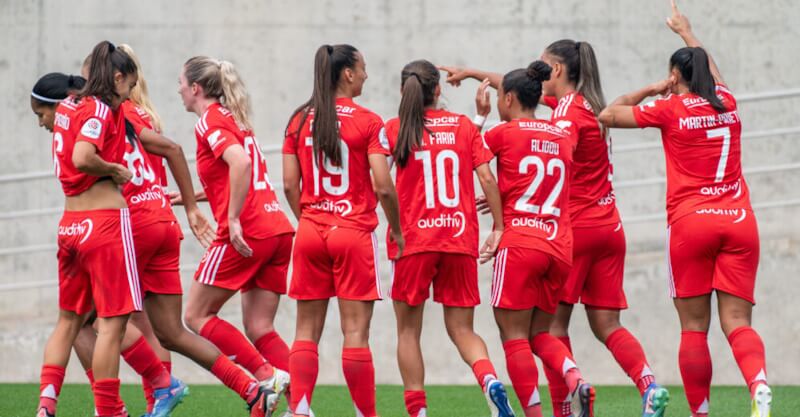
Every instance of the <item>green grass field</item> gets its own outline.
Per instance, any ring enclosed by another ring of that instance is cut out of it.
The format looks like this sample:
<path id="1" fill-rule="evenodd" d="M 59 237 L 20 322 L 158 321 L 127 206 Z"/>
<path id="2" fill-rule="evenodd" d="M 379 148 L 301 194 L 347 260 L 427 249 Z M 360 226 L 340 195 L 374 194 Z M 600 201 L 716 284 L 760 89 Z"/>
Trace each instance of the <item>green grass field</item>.
<path id="1" fill-rule="evenodd" d="M 480 389 L 472 386 L 431 386 L 427 388 L 429 417 L 485 417 L 489 414 Z M 247 416 L 242 402 L 235 394 L 220 386 L 197 385 L 191 387 L 191 394 L 173 413 L 174 417 L 208 417 Z M 601 417 L 634 417 L 640 415 L 640 402 L 637 391 L 633 387 L 619 386 L 600 386 L 597 390 L 596 416 Z M 0 384 L 0 417 L 33 417 L 37 402 L 38 386 L 33 384 Z M 346 386 L 318 386 L 315 393 L 312 407 L 318 417 L 353 417 L 354 413 Z M 749 397 L 744 387 L 715 387 L 712 391 L 711 417 L 749 417 Z M 63 389 L 59 403 L 58 417 L 92 416 L 92 397 L 88 385 L 68 384 Z M 800 417 L 800 387 L 773 387 L 774 399 L 772 417 Z M 403 401 L 402 386 L 382 385 L 377 387 L 378 411 L 382 417 L 406 417 Z M 143 413 L 144 405 L 140 387 L 135 385 L 123 385 L 122 394 L 132 417 L 137 417 Z M 690 415 L 682 390 L 678 387 L 669 387 L 672 398 L 667 415 L 675 417 L 686 417 Z M 547 391 L 544 387 L 542 394 L 545 416 L 551 415 Z M 512 393 L 512 404 L 520 417 L 518 402 Z"/>

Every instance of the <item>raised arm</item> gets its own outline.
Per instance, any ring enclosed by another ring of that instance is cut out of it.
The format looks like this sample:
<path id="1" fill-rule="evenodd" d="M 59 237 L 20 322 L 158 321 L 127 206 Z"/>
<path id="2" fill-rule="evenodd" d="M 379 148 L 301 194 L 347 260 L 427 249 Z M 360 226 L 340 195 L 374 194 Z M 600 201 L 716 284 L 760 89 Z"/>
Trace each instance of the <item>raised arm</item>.
<path id="1" fill-rule="evenodd" d="M 617 98 L 602 111 L 598 117 L 600 123 L 608 127 L 621 128 L 637 128 L 643 126 L 639 126 L 634 116 L 633 107 L 640 104 L 643 100 L 649 97 L 665 94 L 669 89 L 670 80 L 663 80 L 643 88 Z"/>
<path id="2" fill-rule="evenodd" d="M 705 49 L 699 39 L 697 38 L 692 30 L 689 19 L 679 11 L 675 0 L 671 0 L 672 14 L 666 21 L 669 28 L 675 33 L 679 35 L 688 47 L 700 47 Z M 717 66 L 710 53 L 706 49 L 706 53 L 709 58 L 709 67 L 716 83 L 720 84 L 724 84 L 724 81 Z"/>
<path id="3" fill-rule="evenodd" d="M 465 79 L 470 78 L 480 81 L 488 79 L 491 87 L 497 89 L 502 81 L 502 74 L 470 68 L 466 68 L 454 66 L 436 66 L 439 70 L 447 72 L 446 82 L 456 87 L 460 86 L 461 81 Z"/>

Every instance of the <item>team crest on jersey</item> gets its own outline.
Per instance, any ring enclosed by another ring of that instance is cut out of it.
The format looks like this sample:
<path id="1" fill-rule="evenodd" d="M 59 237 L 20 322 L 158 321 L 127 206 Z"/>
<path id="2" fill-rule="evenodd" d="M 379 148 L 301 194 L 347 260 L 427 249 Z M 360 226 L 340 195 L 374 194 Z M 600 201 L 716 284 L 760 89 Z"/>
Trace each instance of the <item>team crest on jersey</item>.
<path id="1" fill-rule="evenodd" d="M 390 150 L 390 146 L 387 134 L 386 133 L 385 127 L 382 127 L 379 133 L 379 141 L 382 147 L 388 151 Z"/>
<path id="2" fill-rule="evenodd" d="M 91 118 L 85 122 L 81 130 L 82 135 L 88 138 L 94 139 L 98 139 L 102 132 L 102 123 L 99 119 L 95 118 Z"/>
<path id="3" fill-rule="evenodd" d="M 560 128 L 565 130 L 571 127 L 572 126 L 572 122 L 568 120 L 563 120 L 563 119 L 558 121 L 554 124 Z"/>

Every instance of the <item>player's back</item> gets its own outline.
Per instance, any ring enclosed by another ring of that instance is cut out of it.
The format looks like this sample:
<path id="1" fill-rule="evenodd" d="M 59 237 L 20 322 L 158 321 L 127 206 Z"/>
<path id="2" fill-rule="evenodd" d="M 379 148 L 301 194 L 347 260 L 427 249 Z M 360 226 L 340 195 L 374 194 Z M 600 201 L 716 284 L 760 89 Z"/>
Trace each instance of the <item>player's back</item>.
<path id="1" fill-rule="evenodd" d="M 478 234 L 479 227 L 476 213 L 473 171 L 476 167 L 491 160 L 492 155 L 484 145 L 479 131 L 467 117 L 444 110 L 425 110 L 421 145 L 417 147 L 410 153 L 404 167 L 396 161 L 396 185 L 400 209 L 401 224 L 406 242 L 404 254 L 424 252 L 439 252 L 462 253 L 477 256 Z M 387 121 L 386 130 L 390 146 L 393 151 L 397 149 L 400 126 L 399 118 Z M 394 256 L 391 244 L 389 256 Z"/>
<path id="2" fill-rule="evenodd" d="M 568 206 L 569 186 L 574 140 L 573 134 L 548 121 L 531 119 L 516 119 L 497 126 L 486 133 L 485 141 L 497 158 L 498 183 L 504 206 L 503 216 L 506 230 L 500 247 L 523 247 L 539 249 L 552 254 L 570 264 L 572 257 L 572 234 Z"/>
<path id="3" fill-rule="evenodd" d="M 294 116 L 287 130 L 283 153 L 296 155 L 299 161 L 302 178 L 301 205 L 302 217 L 318 223 L 373 231 L 378 222 L 375 212 L 377 199 L 372 186 L 368 156 L 374 153 L 388 155 L 389 153 L 382 119 L 378 115 L 359 105 L 349 98 L 336 98 L 336 106 L 340 149 L 342 161 L 340 166 L 334 166 L 328 158 L 315 158 L 313 136 L 311 132 L 314 119 L 313 111 L 310 111 L 302 125 L 297 129 L 304 116 L 302 111 Z"/>

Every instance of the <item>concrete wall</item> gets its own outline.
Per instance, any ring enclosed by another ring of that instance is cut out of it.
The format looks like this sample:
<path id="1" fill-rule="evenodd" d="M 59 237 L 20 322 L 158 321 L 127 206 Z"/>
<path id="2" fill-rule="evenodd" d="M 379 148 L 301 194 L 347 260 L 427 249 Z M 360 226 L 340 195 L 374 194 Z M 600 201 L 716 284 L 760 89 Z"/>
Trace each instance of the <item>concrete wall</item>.
<path id="1" fill-rule="evenodd" d="M 313 51 L 322 43 L 350 42 L 364 52 L 370 77 L 359 102 L 387 118 L 394 115 L 399 101 L 399 69 L 411 59 L 426 58 L 435 62 L 482 67 L 503 71 L 526 65 L 551 41 L 567 36 L 594 43 L 608 99 L 665 76 L 668 56 L 681 42 L 662 23 L 669 12 L 668 2 L 631 0 L 538 2 L 426 1 L 306 1 L 292 2 L 244 0 L 227 2 L 153 1 L 121 2 L 36 0 L 24 1 L 0 0 L 0 122 L 1 176 L 51 169 L 49 136 L 37 126 L 28 106 L 28 94 L 37 77 L 49 71 L 78 72 L 80 63 L 96 42 L 104 39 L 132 44 L 142 61 L 153 99 L 163 117 L 166 133 L 194 154 L 193 128 L 195 116 L 185 112 L 176 93 L 179 68 L 188 57 L 202 53 L 235 62 L 252 93 L 256 131 L 262 145 L 279 145 L 284 125 L 292 110 L 311 93 Z M 716 58 L 732 90 L 742 93 L 800 87 L 800 74 L 793 63 L 800 54 L 796 22 L 800 19 L 800 8 L 790 0 L 757 2 L 739 0 L 723 2 L 695 2 L 685 5 L 697 31 Z M 800 355 L 793 346 L 799 330 L 796 275 L 799 263 L 797 207 L 757 210 L 761 227 L 762 253 L 754 322 L 766 342 L 772 382 L 799 384 Z M 626 225 L 629 249 L 625 284 L 631 306 L 623 320 L 641 340 L 657 374 L 663 382 L 678 383 L 677 353 L 679 325 L 667 294 L 663 220 Z M 0 292 L 0 381 L 36 381 L 44 344 L 57 314 L 56 287 Z M 424 337 L 429 383 L 472 383 L 472 376 L 444 335 L 440 306 L 431 304 L 426 312 Z M 604 347 L 592 338 L 580 307 L 573 319 L 573 347 L 586 376 L 599 383 L 628 383 Z M 0 213 L 60 206 L 64 200 L 53 178 L 19 183 L 1 183 Z M 399 383 L 394 354 L 394 322 L 390 302 L 377 303 L 371 341 L 379 383 Z M 48 250 L 0 257 L 0 285 L 55 279 L 55 252 Z M 0 221 L 3 248 L 54 243 L 58 214 Z M 741 104 L 745 131 L 797 126 L 796 111 L 800 98 Z M 799 160 L 798 134 L 744 142 L 745 167 L 782 164 Z M 798 171 L 749 176 L 754 203 L 800 198 L 794 186 Z M 616 155 L 616 182 L 663 175 L 664 167 L 661 150 Z M 664 187 L 660 185 L 619 189 L 619 207 L 626 217 L 663 211 Z M 333 304 L 322 344 L 320 383 L 341 383 L 337 310 Z M 715 383 L 740 384 L 741 378 L 719 327 L 714 325 L 710 337 L 715 366 Z M 503 354 L 489 307 L 478 308 L 476 328 L 485 337 L 498 370 L 504 368 Z M 473 115 L 474 82 L 457 89 L 443 88 L 450 109 Z M 193 269 L 201 255 L 200 246 L 190 238 L 183 243 L 184 284 L 187 289 Z M 289 342 L 293 338 L 294 304 L 288 298 L 281 306 L 277 328 Z M 211 382 L 213 378 L 184 359 L 177 359 L 175 372 L 193 382 Z M 617 146 L 658 140 L 656 132 L 613 132 Z M 240 312 L 237 298 L 221 312 L 226 319 L 239 323 Z M 481 294 L 489 299 L 490 267 L 481 267 Z M 276 183 L 281 174 L 278 155 L 267 157 Z M 68 378 L 73 381 L 85 380 L 74 360 Z M 389 284 L 388 267 L 384 263 L 381 278 L 385 288 Z M 125 380 L 136 381 L 130 370 L 123 366 Z"/>

